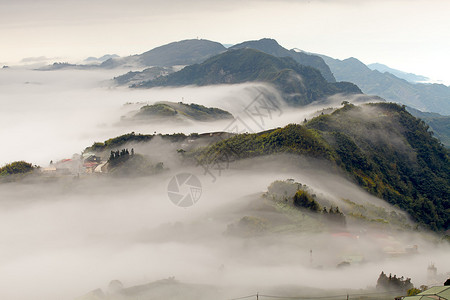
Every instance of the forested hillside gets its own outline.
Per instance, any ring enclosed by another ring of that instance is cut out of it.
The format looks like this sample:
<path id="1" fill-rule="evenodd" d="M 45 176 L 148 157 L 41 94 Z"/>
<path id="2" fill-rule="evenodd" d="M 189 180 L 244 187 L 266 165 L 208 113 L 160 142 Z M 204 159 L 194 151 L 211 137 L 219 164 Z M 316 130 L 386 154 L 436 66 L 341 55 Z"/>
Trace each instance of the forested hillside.
<path id="1" fill-rule="evenodd" d="M 206 160 L 211 157 L 221 157 L 210 153 L 224 152 L 230 160 L 235 160 L 270 154 L 288 153 L 326 159 L 337 165 L 351 178 L 368 191 L 405 210 L 418 222 L 435 230 L 448 229 L 450 212 L 450 171 L 449 152 L 427 130 L 427 125 L 407 112 L 404 107 L 389 103 L 378 103 L 359 106 L 348 104 L 332 113 L 319 116 L 303 125 L 292 124 L 285 127 L 256 134 L 242 134 L 217 143 L 195 154 L 201 159 Z"/>

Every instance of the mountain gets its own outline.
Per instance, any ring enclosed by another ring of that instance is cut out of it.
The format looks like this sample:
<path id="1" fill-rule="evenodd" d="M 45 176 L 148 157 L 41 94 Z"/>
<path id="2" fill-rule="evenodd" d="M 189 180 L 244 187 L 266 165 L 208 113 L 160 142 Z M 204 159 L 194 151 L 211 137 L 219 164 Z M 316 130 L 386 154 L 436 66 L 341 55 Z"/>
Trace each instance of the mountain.
<path id="1" fill-rule="evenodd" d="M 399 78 L 406 80 L 409 82 L 413 83 L 424 82 L 429 80 L 429 78 L 421 75 L 418 75 L 411 73 L 404 72 L 399 70 L 393 69 L 383 64 L 378 63 L 375 63 L 367 65 L 371 70 L 376 70 L 383 73 L 387 72 L 392 74 Z"/>
<path id="2" fill-rule="evenodd" d="M 425 123 L 409 114 L 405 108 L 392 103 L 377 103 L 358 106 L 348 104 L 330 114 L 321 115 L 302 125 L 293 124 L 280 128 L 254 134 L 241 134 L 224 140 L 204 149 L 195 151 L 190 154 L 203 164 L 210 165 L 216 157 L 226 157 L 231 161 L 260 156 L 279 154 L 290 154 L 325 159 L 342 170 L 349 177 L 369 192 L 407 211 L 415 221 L 434 230 L 447 230 L 450 226 L 450 167 L 449 152 L 428 131 Z"/>
<path id="3" fill-rule="evenodd" d="M 158 122 L 172 120 L 176 120 L 181 121 L 185 119 L 199 121 L 214 121 L 227 119 L 231 119 L 234 117 L 228 112 L 218 108 L 208 107 L 201 105 L 192 103 L 190 104 L 170 102 L 164 101 L 166 102 L 158 102 L 152 105 L 147 105 L 140 108 L 138 112 L 133 112 L 132 117 L 123 117 L 121 121 L 156 121 Z"/>
<path id="4" fill-rule="evenodd" d="M 423 120 L 426 124 L 430 126 L 430 129 L 439 140 L 448 148 L 450 148 L 450 116 L 443 116 L 437 113 L 422 112 L 413 108 L 407 107 L 406 110 L 414 116 Z"/>
<path id="5" fill-rule="evenodd" d="M 89 57 L 84 60 L 84 62 L 89 63 L 94 63 L 103 62 L 109 59 L 113 59 L 121 57 L 120 56 L 116 54 L 107 54 L 100 57 Z"/>
<path id="6" fill-rule="evenodd" d="M 372 70 L 356 58 L 349 58 L 344 60 L 340 60 L 322 55 L 321 56 L 329 66 L 337 80 L 349 81 L 359 86 L 364 93 L 369 94 L 377 95 L 387 100 L 403 104 L 422 111 L 436 112 L 445 115 L 450 115 L 450 87 L 440 84 L 414 84 L 399 78 L 389 73 L 382 73 L 376 70 Z"/>
<path id="7" fill-rule="evenodd" d="M 139 83 L 146 80 L 151 80 L 156 78 L 160 76 L 165 76 L 169 74 L 174 72 L 173 67 L 151 67 L 145 69 L 142 71 L 131 71 L 127 73 L 113 78 L 114 82 L 119 85 L 130 85 Z"/>
<path id="8" fill-rule="evenodd" d="M 247 41 L 233 46 L 229 49 L 238 49 L 249 48 L 258 50 L 277 57 L 289 57 L 293 58 L 296 62 L 302 65 L 309 66 L 318 69 L 321 73 L 324 78 L 329 82 L 337 82 L 331 71 L 329 67 L 322 58 L 316 55 L 309 54 L 293 50 L 288 50 L 279 45 L 277 41 L 272 39 L 265 38 L 260 40 L 254 41 Z"/>
<path id="9" fill-rule="evenodd" d="M 265 82 L 273 84 L 282 92 L 283 96 L 288 103 L 299 105 L 304 105 L 327 96 L 339 93 L 361 93 L 358 87 L 353 84 L 345 82 L 330 83 L 326 81 L 317 69 L 299 64 L 290 57 L 279 58 L 254 49 L 244 48 L 246 49 L 232 49 L 211 58 L 200 64 L 188 66 L 177 72 L 132 86 L 136 88 L 147 88 L 163 86 L 173 86 L 196 85 L 200 86 L 218 84 L 232 84 L 248 82 Z"/>
<path id="10" fill-rule="evenodd" d="M 207 40 L 202 40 L 192 39 L 190 40 L 185 40 L 164 45 L 138 55 L 115 59 L 116 58 L 109 59 L 100 65 L 104 68 L 111 68 L 123 65 L 154 66 L 165 67 L 180 65 L 189 65 L 201 62 L 212 56 L 216 55 L 227 50 L 225 47 L 219 43 Z"/>

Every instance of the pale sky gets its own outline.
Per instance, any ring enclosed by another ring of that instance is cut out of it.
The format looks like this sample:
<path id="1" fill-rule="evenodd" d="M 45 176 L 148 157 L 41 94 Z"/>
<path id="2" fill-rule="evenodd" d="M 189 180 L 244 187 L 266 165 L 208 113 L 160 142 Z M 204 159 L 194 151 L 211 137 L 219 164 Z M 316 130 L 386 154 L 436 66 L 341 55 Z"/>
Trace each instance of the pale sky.
<path id="1" fill-rule="evenodd" d="M 0 0 L 0 64 L 14 64 L 28 57 L 46 57 L 53 61 L 66 61 L 73 62 L 91 56 L 100 56 L 107 53 L 124 56 L 140 53 L 170 42 L 198 37 L 228 44 L 268 37 L 276 39 L 281 45 L 289 49 L 294 48 L 324 54 L 341 59 L 354 56 L 367 64 L 378 62 L 406 71 L 427 76 L 450 84 L 450 0 L 251 0 L 247 1 L 227 0 L 193 0 L 189 1 L 173 0 Z"/>

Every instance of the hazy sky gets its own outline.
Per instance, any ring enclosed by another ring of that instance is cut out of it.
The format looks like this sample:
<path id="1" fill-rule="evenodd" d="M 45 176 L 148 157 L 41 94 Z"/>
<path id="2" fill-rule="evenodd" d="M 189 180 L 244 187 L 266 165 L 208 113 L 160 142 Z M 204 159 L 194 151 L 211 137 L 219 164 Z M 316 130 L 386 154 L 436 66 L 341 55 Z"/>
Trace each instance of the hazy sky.
<path id="1" fill-rule="evenodd" d="M 382 62 L 392 67 L 424 75 L 450 83 L 450 58 L 450 20 L 448 16 L 450 1 L 446 0 L 270 0 L 254 1 L 218 0 L 214 1 L 198 0 L 185 1 L 177 0 L 88 0 L 0 0 L 0 37 L 1 41 L 0 64 L 12 64 L 28 57 L 46 57 L 56 61 L 73 61 L 91 56 L 100 56 L 107 53 L 115 53 L 123 56 L 143 52 L 160 45 L 174 41 L 198 37 L 231 44 L 266 37 L 275 38 L 285 48 L 299 48 L 306 51 L 322 53 L 338 58 L 357 57 L 365 63 Z"/>

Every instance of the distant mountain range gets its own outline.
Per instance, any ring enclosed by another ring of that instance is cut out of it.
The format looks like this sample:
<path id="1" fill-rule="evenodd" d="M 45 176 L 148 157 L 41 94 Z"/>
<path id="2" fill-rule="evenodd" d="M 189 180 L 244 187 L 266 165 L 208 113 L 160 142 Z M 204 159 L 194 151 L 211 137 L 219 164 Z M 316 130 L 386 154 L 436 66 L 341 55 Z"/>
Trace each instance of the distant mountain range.
<path id="1" fill-rule="evenodd" d="M 119 58 L 120 56 L 116 54 L 107 54 L 100 57 L 89 57 L 84 60 L 84 62 L 89 63 L 103 62 L 109 59 Z"/>
<path id="2" fill-rule="evenodd" d="M 390 73 L 382 73 L 376 70 L 372 70 L 356 58 L 350 58 L 343 60 L 334 59 L 325 55 L 321 55 L 332 71 L 337 80 L 349 81 L 359 86 L 364 93 L 373 95 L 377 95 L 387 100 L 400 103 L 422 111 L 435 112 L 445 115 L 450 115 L 450 87 L 440 84 L 430 84 L 412 83 L 397 77 Z"/>
<path id="3" fill-rule="evenodd" d="M 421 75 L 417 75 L 412 73 L 409 73 L 394 69 L 387 66 L 383 64 L 378 63 L 375 63 L 367 65 L 371 70 L 376 70 L 383 73 L 387 72 L 392 74 L 399 78 L 406 80 L 409 82 L 413 83 L 417 83 L 424 82 L 429 80 L 429 78 Z"/>
<path id="4" fill-rule="evenodd" d="M 165 45 L 136 56 L 131 56 L 127 58 L 113 59 L 105 62 L 102 67 L 115 67 L 126 64 L 137 64 L 145 66 L 154 66 L 167 67 L 177 65 L 189 65 L 202 62 L 208 58 L 226 51 L 227 49 L 218 43 L 204 40 L 186 40 Z M 330 69 L 321 57 L 292 50 L 288 50 L 279 45 L 275 40 L 266 38 L 256 41 L 248 41 L 229 47 L 229 49 L 236 49 L 249 48 L 258 50 L 276 57 L 291 57 L 299 64 L 312 67 L 318 69 L 326 80 L 330 82 L 336 82 L 336 81 Z M 138 77 L 143 82 L 146 75 L 146 69 L 141 73 L 137 72 L 133 72 L 134 79 L 129 75 L 129 81 L 123 80 L 125 77 L 120 80 L 119 84 L 132 84 L 136 83 Z M 144 80 L 150 80 L 154 77 L 149 77 Z"/>
<path id="5" fill-rule="evenodd" d="M 213 57 L 200 64 L 188 66 L 179 71 L 166 76 L 143 82 L 132 87 L 138 88 L 148 88 L 162 86 L 175 86 L 196 85 L 200 86 L 218 84 L 232 84 L 248 82 L 265 82 L 270 83 L 277 87 L 287 102 L 296 105 L 304 105 L 328 96 L 338 93 L 342 93 L 346 94 L 350 93 L 355 94 L 361 93 L 360 89 L 353 84 L 346 82 L 339 82 L 331 83 L 326 81 L 317 69 L 299 64 L 290 57 L 279 58 L 254 49 L 244 48 L 246 49 L 231 49 L 226 52 Z"/>

